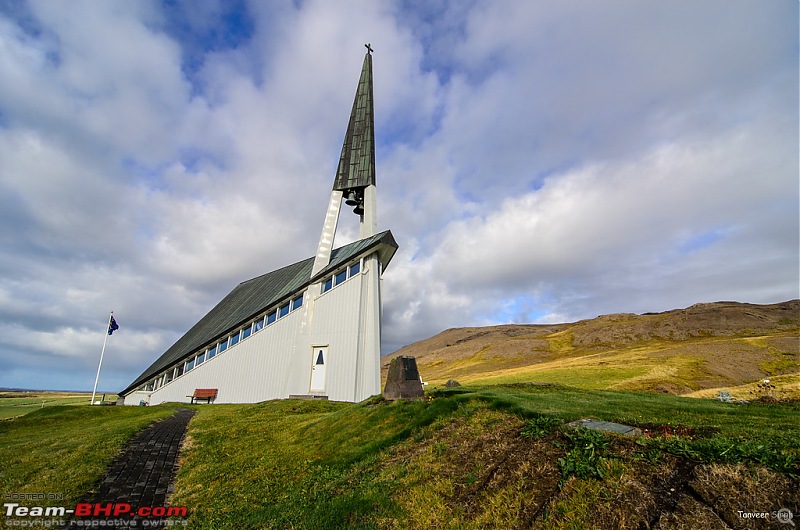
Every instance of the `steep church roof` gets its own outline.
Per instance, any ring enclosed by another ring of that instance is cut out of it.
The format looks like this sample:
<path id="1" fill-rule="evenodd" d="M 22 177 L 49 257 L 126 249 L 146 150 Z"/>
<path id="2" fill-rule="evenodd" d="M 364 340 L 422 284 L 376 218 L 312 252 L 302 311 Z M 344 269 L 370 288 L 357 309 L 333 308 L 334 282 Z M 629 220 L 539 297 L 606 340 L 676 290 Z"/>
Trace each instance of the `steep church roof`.
<path id="1" fill-rule="evenodd" d="M 377 251 L 381 264 L 384 269 L 392 258 L 398 246 L 390 231 L 384 231 L 373 236 L 356 241 L 332 251 L 330 264 L 312 278 L 311 273 L 314 257 L 309 258 L 243 282 L 237 286 L 124 390 L 119 394 L 125 394 L 139 386 L 166 368 L 195 353 L 201 348 L 272 307 L 292 298 L 308 286 L 355 258 L 371 251 Z"/>
<path id="2" fill-rule="evenodd" d="M 373 83 L 371 47 L 366 45 L 368 50 L 365 56 L 357 89 L 334 182 L 333 189 L 343 191 L 355 188 L 362 188 L 376 184 L 374 126 Z"/>

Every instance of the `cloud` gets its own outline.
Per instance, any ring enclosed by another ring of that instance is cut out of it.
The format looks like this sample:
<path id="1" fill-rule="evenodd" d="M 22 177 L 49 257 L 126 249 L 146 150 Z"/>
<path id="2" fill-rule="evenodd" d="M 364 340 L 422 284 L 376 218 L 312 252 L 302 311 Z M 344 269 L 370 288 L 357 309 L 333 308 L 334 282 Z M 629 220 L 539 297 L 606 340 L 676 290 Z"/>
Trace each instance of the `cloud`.
<path id="1" fill-rule="evenodd" d="M 783 200 L 782 191 L 792 186 L 792 173 L 770 164 L 778 155 L 783 163 L 790 162 L 789 153 L 777 153 L 771 142 L 777 139 L 751 131 L 701 145 L 666 145 L 639 159 L 622 163 L 593 164 L 567 173 L 551 176 L 539 190 L 504 201 L 500 208 L 486 216 L 451 223 L 442 238 L 444 242 L 433 257 L 444 272 L 448 271 L 455 286 L 500 285 L 504 282 L 514 288 L 536 273 L 550 279 L 573 272 L 593 269 L 586 264 L 621 267 L 635 255 L 669 252 L 700 231 L 749 225 L 771 214 L 768 208 L 752 209 L 755 203 L 775 204 Z M 787 230 L 785 243 L 790 243 L 791 230 Z"/>

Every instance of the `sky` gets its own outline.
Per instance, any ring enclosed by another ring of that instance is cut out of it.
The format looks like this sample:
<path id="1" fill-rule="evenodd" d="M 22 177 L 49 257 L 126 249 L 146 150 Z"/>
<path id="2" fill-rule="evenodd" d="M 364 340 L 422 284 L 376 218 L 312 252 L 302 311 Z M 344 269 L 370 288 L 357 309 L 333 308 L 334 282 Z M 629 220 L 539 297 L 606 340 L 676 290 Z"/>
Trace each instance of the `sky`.
<path id="1" fill-rule="evenodd" d="M 238 283 L 314 255 L 367 43 L 373 48 L 379 230 L 391 229 L 400 247 L 383 276 L 383 354 L 452 327 L 515 323 L 570 322 L 609 313 L 662 311 L 720 300 L 770 304 L 800 297 L 798 158 L 798 4 L 797 0 L 561 1 L 478 0 L 108 1 L 1 0 L 0 15 L 0 387 L 92 390 L 110 310 L 121 328 L 108 339 L 98 390 L 116 393 L 132 381 Z M 342 209 L 336 247 L 357 239 L 357 217 Z"/>

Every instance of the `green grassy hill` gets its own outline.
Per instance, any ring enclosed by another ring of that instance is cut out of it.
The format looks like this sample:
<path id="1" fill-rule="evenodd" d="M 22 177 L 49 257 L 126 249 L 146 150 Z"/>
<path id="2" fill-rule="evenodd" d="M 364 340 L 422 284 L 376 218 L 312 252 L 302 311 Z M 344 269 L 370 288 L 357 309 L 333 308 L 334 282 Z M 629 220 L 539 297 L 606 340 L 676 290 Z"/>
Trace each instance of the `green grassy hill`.
<path id="1" fill-rule="evenodd" d="M 498 384 L 531 381 L 560 383 L 587 389 L 635 390 L 669 394 L 710 396 L 724 388 L 740 399 L 752 398 L 756 383 L 768 377 L 776 388 L 773 397 L 800 398 L 800 299 L 777 304 L 759 305 L 725 302 L 695 305 L 688 308 L 661 313 L 604 315 L 594 319 L 555 325 L 507 325 L 478 328 L 449 329 L 433 337 L 405 347 L 383 359 L 384 372 L 391 358 L 400 355 L 415 356 L 423 379 L 435 386 L 454 378 L 462 383 Z"/>

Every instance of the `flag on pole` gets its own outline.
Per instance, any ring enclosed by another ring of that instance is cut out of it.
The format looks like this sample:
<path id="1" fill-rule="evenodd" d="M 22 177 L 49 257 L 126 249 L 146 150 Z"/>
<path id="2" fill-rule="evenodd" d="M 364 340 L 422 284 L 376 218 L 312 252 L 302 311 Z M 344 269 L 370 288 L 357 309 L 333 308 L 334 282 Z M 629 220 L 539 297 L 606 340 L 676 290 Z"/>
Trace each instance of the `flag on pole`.
<path id="1" fill-rule="evenodd" d="M 119 329 L 119 327 L 115 320 L 113 316 L 113 311 L 109 313 L 109 318 L 107 328 L 107 334 L 108 335 L 104 336 L 103 346 L 101 350 L 101 354 L 91 399 L 92 399 L 91 404 L 99 404 L 94 402 L 97 387 L 104 354 L 106 346 L 108 336 L 112 335 L 113 331 Z"/>
<path id="2" fill-rule="evenodd" d="M 108 335 L 112 335 L 115 330 L 119 329 L 119 327 L 115 320 L 113 316 L 111 316 L 108 329 Z"/>

